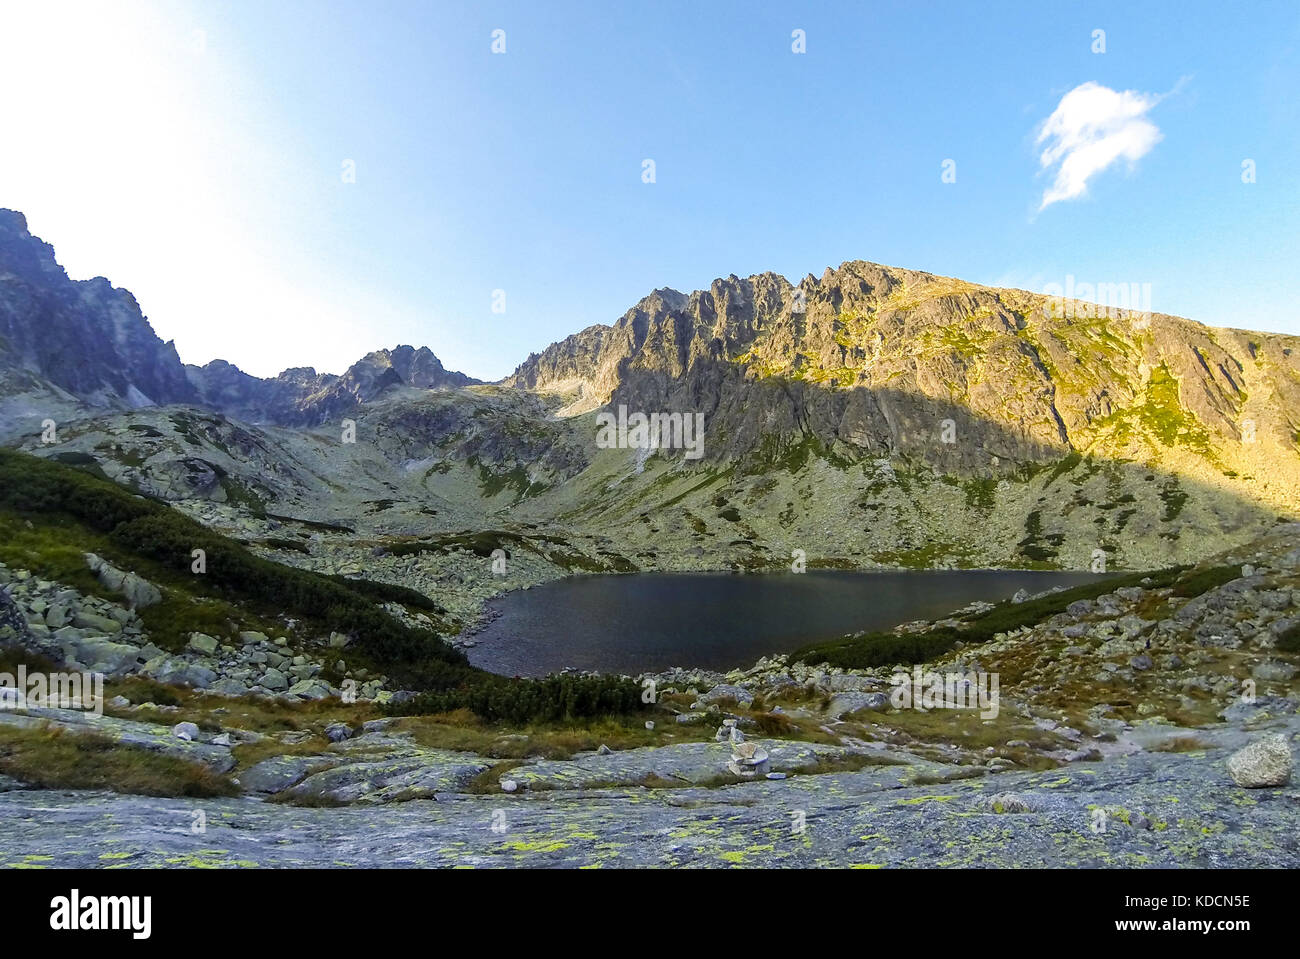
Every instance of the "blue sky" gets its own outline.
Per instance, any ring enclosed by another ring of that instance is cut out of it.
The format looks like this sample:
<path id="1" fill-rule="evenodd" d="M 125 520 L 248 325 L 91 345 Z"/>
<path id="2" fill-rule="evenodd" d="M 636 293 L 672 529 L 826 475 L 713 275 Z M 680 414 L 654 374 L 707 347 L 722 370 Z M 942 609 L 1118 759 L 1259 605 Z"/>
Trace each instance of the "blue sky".
<path id="1" fill-rule="evenodd" d="M 1215 324 L 1300 333 L 1300 5 L 1292 3 L 769 3 L 751 2 L 235 3 L 20 4 L 0 7 L 1 205 L 22 210 L 76 278 L 102 274 L 134 292 L 155 327 L 191 363 L 222 357 L 262 376 L 296 364 L 338 372 L 371 348 L 427 344 L 450 366 L 487 379 L 505 375 L 529 353 L 595 322 L 611 323 L 654 287 L 701 288 L 718 276 L 774 270 L 792 279 L 856 258 L 1037 291 L 1054 282 L 1151 284 L 1151 308 Z M 1059 180 L 1039 159 L 1058 142 L 1085 191 L 1040 208 Z M 1064 119 L 1066 141 L 1037 138 L 1052 114 Z M 793 30 L 806 32 L 806 54 L 792 52 Z M 491 52 L 494 29 L 505 30 L 505 54 Z M 1242 183 L 1244 160 L 1255 161 L 1256 183 Z M 1062 101 L 1084 83 L 1099 96 Z M 505 313 L 493 313 L 493 290 L 505 290 Z M 642 182 L 643 160 L 655 161 L 655 183 Z M 955 161 L 955 182 L 942 182 L 944 160 Z M 1105 30 L 1105 53 L 1093 53 L 1097 29 Z M 355 182 L 343 182 L 345 160 L 355 162 Z"/>

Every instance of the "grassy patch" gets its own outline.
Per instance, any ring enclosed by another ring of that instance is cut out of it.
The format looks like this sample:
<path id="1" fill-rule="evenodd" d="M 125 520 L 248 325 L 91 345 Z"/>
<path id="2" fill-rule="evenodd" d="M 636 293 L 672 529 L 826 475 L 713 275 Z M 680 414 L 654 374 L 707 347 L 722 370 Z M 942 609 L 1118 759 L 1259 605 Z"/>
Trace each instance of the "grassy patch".
<path id="1" fill-rule="evenodd" d="M 995 494 L 998 481 L 995 477 L 969 480 L 963 484 L 966 496 L 966 506 L 986 512 L 991 511 L 995 504 Z"/>
<path id="2" fill-rule="evenodd" d="M 56 789 L 105 789 L 123 793 L 168 797 L 212 797 L 236 795 L 239 789 L 226 776 L 218 774 L 207 767 L 172 756 L 119 744 L 102 735 L 75 733 L 45 727 L 24 729 L 0 727 L 0 772 L 41 788 Z"/>
<path id="3" fill-rule="evenodd" d="M 70 517 L 52 513 L 31 516 L 5 511 L 0 505 L 0 560 L 13 568 L 28 569 L 45 578 L 55 580 L 82 593 L 121 603 L 122 597 L 101 585 L 85 563 L 84 552 L 94 552 L 117 565 L 134 570 L 162 587 L 163 601 L 138 612 L 151 640 L 162 649 L 175 652 L 183 648 L 191 631 L 220 636 L 238 629 L 273 629 L 273 621 L 219 598 L 196 596 L 189 591 L 195 577 L 185 577 L 122 549 L 110 537 L 89 528 Z"/>
<path id="4" fill-rule="evenodd" d="M 322 735 L 299 743 L 285 743 L 269 738 L 260 742 L 239 745 L 231 751 L 237 762 L 235 774 L 252 767 L 265 760 L 285 756 L 313 756 L 320 755 L 324 758 L 329 758 L 326 752 L 330 742 Z"/>
<path id="5" fill-rule="evenodd" d="M 489 558 L 498 550 L 503 551 L 507 560 L 513 557 L 512 549 L 525 549 L 570 572 L 576 569 L 586 572 L 632 572 L 637 570 L 636 565 L 617 553 L 601 553 L 595 557 L 582 552 L 561 536 L 543 534 L 529 535 L 503 530 L 485 530 L 448 534 L 426 539 L 414 539 L 391 543 L 387 547 L 392 554 L 400 556 L 432 552 L 448 554 L 458 551 L 469 551 L 480 557 Z M 392 597 L 396 601 L 405 602 Z"/>
<path id="6" fill-rule="evenodd" d="M 59 671 L 60 665 L 40 654 L 16 647 L 0 647 L 0 672 L 8 673 L 12 676 L 16 675 L 20 666 L 25 666 L 29 673 L 41 672 L 48 675 Z"/>
<path id="7" fill-rule="evenodd" d="M 643 723 L 616 717 L 603 717 L 582 722 L 536 723 L 514 726 L 485 722 L 468 710 L 460 709 L 448 713 L 402 719 L 394 728 L 409 733 L 414 741 L 427 747 L 470 752 L 494 759 L 515 760 L 534 758 L 566 760 L 581 752 L 594 751 L 604 744 L 614 751 L 681 742 L 711 740 L 715 727 L 706 723 L 661 725 L 654 730 L 646 730 Z"/>
<path id="8" fill-rule="evenodd" d="M 1178 753 L 1201 752 L 1213 748 L 1212 744 L 1193 736 L 1179 736 L 1155 744 L 1148 748 L 1148 752 Z"/>
<path id="9" fill-rule="evenodd" d="M 502 721 L 518 724 L 534 721 L 555 722 L 573 718 L 625 715 L 644 711 L 640 686 L 631 680 L 613 676 L 579 677 L 568 675 L 554 675 L 539 679 L 509 679 L 481 672 L 452 689 L 424 691 L 408 702 L 384 707 L 387 714 L 397 716 L 445 713 L 462 707 L 489 721 Z"/>
<path id="10" fill-rule="evenodd" d="M 271 549 L 275 549 L 293 551 L 309 555 L 311 550 L 301 541 L 270 537 L 261 541 L 261 545 Z"/>
<path id="11" fill-rule="evenodd" d="M 522 761 L 514 760 L 507 760 L 493 765 L 469 781 L 465 791 L 474 794 L 494 794 L 502 792 L 500 781 L 505 774 L 521 765 Z"/>
<path id="12" fill-rule="evenodd" d="M 963 779 L 976 778 L 985 775 L 988 771 L 981 767 L 973 767 L 969 766 L 938 770 L 919 770 L 907 779 L 906 786 L 940 785 Z M 912 800 L 912 802 L 929 800 L 934 801 L 946 801 L 946 797 L 923 797 L 919 800 Z"/>
<path id="13" fill-rule="evenodd" d="M 1082 453 L 1076 452 L 1071 452 L 1058 463 L 1053 469 L 1048 479 L 1044 485 L 1044 489 L 1048 488 L 1059 478 L 1079 466 L 1083 459 Z"/>
<path id="14" fill-rule="evenodd" d="M 507 470 L 495 471 L 471 456 L 468 461 L 470 468 L 477 467 L 479 473 L 481 490 L 484 498 L 490 499 L 504 492 L 514 492 L 516 501 L 545 492 L 550 487 L 545 483 L 531 481 L 527 471 L 523 466 L 517 465 Z"/>
<path id="15" fill-rule="evenodd" d="M 310 520 L 273 513 L 267 513 L 266 518 L 275 520 L 285 523 L 294 523 L 322 533 L 338 533 L 348 535 L 355 533 L 354 528 L 341 524 L 329 523 Z"/>
<path id="16" fill-rule="evenodd" d="M 1060 534 L 1042 534 L 1041 511 L 1033 511 L 1027 514 L 1025 525 L 1026 536 L 1017 544 L 1020 554 L 1032 563 L 1047 564 L 1058 557 L 1057 549 L 1064 541 L 1064 536 Z"/>
<path id="17" fill-rule="evenodd" d="M 708 470 L 708 474 L 704 480 L 691 486 L 687 489 L 659 505 L 657 509 L 662 511 L 680 502 L 693 493 L 726 479 L 733 473 L 733 469 L 729 468 L 720 472 Z"/>
<path id="18" fill-rule="evenodd" d="M 852 465 L 851 461 L 836 454 L 815 435 L 807 435 L 796 441 L 785 442 L 775 434 L 767 434 L 763 438 L 759 447 L 748 459 L 745 471 L 750 474 L 765 473 L 775 470 L 781 470 L 792 473 L 798 472 L 813 459 L 820 458 L 839 469 L 845 469 Z"/>
<path id="19" fill-rule="evenodd" d="M 1208 429 L 1180 402 L 1180 383 L 1164 363 L 1152 371 L 1145 393 L 1134 406 L 1117 411 L 1097 421 L 1097 427 L 1112 429 L 1115 440 L 1123 442 L 1140 432 L 1167 447 L 1182 447 L 1214 460 Z"/>
<path id="20" fill-rule="evenodd" d="M 1160 497 L 1165 508 L 1162 518 L 1166 523 L 1178 518 L 1190 496 L 1181 489 L 1176 479 L 1172 479 L 1160 487 Z"/>
<path id="21" fill-rule="evenodd" d="M 142 676 L 133 676 L 110 682 L 110 692 L 106 692 L 106 699 L 120 694 L 134 703 L 153 703 L 158 706 L 180 706 L 182 702 L 181 691 L 176 688 Z"/>

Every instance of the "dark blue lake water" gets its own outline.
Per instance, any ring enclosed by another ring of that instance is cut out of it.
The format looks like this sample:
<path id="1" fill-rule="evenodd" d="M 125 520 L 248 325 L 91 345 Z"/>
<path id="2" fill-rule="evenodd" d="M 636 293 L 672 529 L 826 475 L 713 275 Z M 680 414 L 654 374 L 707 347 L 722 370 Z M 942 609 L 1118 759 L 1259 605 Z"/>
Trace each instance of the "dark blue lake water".
<path id="1" fill-rule="evenodd" d="M 473 664 L 506 675 L 538 676 L 570 667 L 632 674 L 675 666 L 724 670 L 752 664 L 757 658 L 862 629 L 885 629 L 909 620 L 938 618 L 975 600 L 1002 601 L 1023 588 L 1033 592 L 1094 581 L 1099 575 L 1081 572 L 980 570 L 976 571 L 823 571 L 750 575 L 715 573 L 606 575 L 575 577 L 505 594 L 488 604 L 499 615 L 481 632 L 469 654 Z"/>

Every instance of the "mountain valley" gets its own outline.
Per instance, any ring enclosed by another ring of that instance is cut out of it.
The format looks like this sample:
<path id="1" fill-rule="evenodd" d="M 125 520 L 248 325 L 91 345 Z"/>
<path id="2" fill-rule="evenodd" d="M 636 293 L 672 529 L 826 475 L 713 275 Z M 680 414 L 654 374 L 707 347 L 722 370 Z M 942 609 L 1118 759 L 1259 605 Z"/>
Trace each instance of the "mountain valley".
<path id="1" fill-rule="evenodd" d="M 263 380 L 221 360 L 193 367 L 155 335 L 134 296 L 102 279 L 72 281 L 18 213 L 0 210 L 0 674 L 77 669 L 106 679 L 101 714 L 68 704 L 0 708 L 0 807 L 22 825 L 0 837 L 0 861 L 19 866 L 41 848 L 81 865 L 304 865 L 346 861 L 444 865 L 1281 865 L 1295 860 L 1297 809 L 1290 781 L 1300 655 L 1300 338 L 1096 306 L 852 260 L 795 284 L 775 274 L 719 279 L 700 292 L 653 291 L 609 326 L 592 326 L 529 357 L 499 383 L 448 370 L 427 346 L 375 350 L 338 376 L 297 367 Z M 997 568 L 1117 573 L 1103 582 L 972 603 L 945 616 L 800 647 L 724 673 L 690 664 L 627 676 L 566 672 L 535 680 L 484 673 L 466 659 L 491 596 L 579 574 Z M 1001 676 L 1002 705 L 988 718 L 892 703 L 899 669 Z M 602 448 L 597 417 L 616 409 L 704 416 L 702 457 L 669 447 Z M 213 836 L 134 840 L 161 805 L 219 813 Z M 249 823 L 276 842 L 258 847 L 229 823 Z M 806 813 L 810 831 L 791 831 L 791 809 Z"/>

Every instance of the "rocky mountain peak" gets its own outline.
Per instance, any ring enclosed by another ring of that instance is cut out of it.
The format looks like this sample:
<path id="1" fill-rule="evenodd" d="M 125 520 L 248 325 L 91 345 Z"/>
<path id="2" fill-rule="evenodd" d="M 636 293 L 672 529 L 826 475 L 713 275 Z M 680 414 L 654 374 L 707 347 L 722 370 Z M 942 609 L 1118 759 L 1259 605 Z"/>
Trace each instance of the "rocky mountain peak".
<path id="1" fill-rule="evenodd" d="M 348 370 L 343 378 L 357 384 L 363 390 L 374 387 L 376 378 L 384 375 L 383 371 L 391 370 L 393 375 L 386 378 L 386 385 L 400 384 L 420 389 L 456 388 L 482 382 L 459 372 L 447 371 L 437 356 L 427 347 L 414 348 L 408 345 L 400 345 L 391 350 L 385 349 L 372 352 Z"/>
<path id="2" fill-rule="evenodd" d="M 294 367 L 269 380 L 251 376 L 225 360 L 214 360 L 201 367 L 183 365 L 173 342 L 163 342 L 154 332 L 131 291 L 114 287 L 104 276 L 75 282 L 57 262 L 53 246 L 30 234 L 24 214 L 0 209 L 0 374 L 6 391 L 26 390 L 34 396 L 55 389 L 88 405 L 127 408 L 174 403 L 198 404 L 256 422 L 308 425 L 336 417 L 396 386 L 420 389 L 452 389 L 480 382 L 462 373 L 447 370 L 432 350 L 405 345 L 369 353 L 341 376 L 319 373 L 311 367 Z"/>
<path id="3" fill-rule="evenodd" d="M 203 367 L 188 367 L 190 376 L 201 394 L 204 405 L 246 420 L 291 425 L 313 425 L 340 417 L 364 403 L 372 402 L 392 388 L 406 387 L 422 390 L 454 389 L 481 382 L 457 371 L 447 371 L 437 356 L 426 347 L 401 346 L 373 351 L 354 363 L 343 375 L 318 373 L 313 367 L 288 368 L 273 378 L 264 379 L 248 375 L 226 361 L 216 360 Z"/>
<path id="4" fill-rule="evenodd" d="M 93 405 L 127 408 L 199 399 L 171 342 L 164 343 L 152 330 L 135 297 L 101 277 L 73 282 L 55 259 L 53 247 L 28 232 L 26 218 L 16 211 L 0 210 L 0 366 L 33 374 Z"/>
<path id="5" fill-rule="evenodd" d="M 1155 456 L 1177 459 L 1183 467 L 1233 474 L 1295 459 L 1300 390 L 1294 337 L 1215 330 L 1179 317 L 1071 301 L 850 259 L 794 286 L 780 274 L 730 275 L 687 295 L 656 289 L 610 326 L 593 326 L 529 357 L 506 383 L 561 397 L 566 415 L 622 403 L 635 410 L 702 411 L 715 432 L 710 454 L 725 459 L 802 446 L 839 450 L 844 457 L 909 455 L 962 472 L 1000 470 L 1084 450 L 1127 458 Z M 966 441 L 945 446 L 936 441 L 938 423 L 952 420 Z"/>

